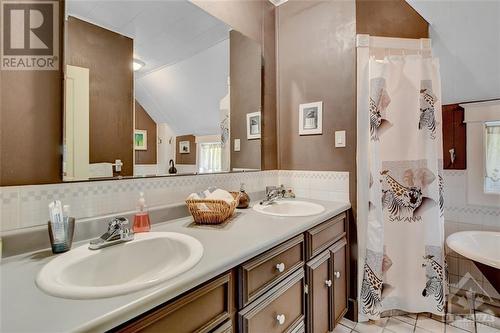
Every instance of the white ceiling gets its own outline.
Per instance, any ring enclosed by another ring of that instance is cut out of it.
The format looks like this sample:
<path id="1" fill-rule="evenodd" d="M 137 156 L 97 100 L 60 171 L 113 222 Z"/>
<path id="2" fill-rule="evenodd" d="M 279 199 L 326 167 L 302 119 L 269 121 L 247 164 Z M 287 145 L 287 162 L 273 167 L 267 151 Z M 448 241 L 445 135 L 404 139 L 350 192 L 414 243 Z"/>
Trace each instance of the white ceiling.
<path id="1" fill-rule="evenodd" d="M 186 0 L 74 0 L 66 0 L 66 13 L 134 39 L 134 56 L 146 63 L 145 67 L 138 72 L 139 76 L 163 66 L 170 65 L 194 55 L 228 38 L 229 26 L 205 12 L 197 6 Z"/>
<path id="2" fill-rule="evenodd" d="M 445 104 L 500 98 L 500 1 L 484 1 L 474 0 L 452 1 L 407 0 L 407 2 L 429 22 L 433 54 L 439 58 L 442 86 L 442 97 Z"/>
<path id="3" fill-rule="evenodd" d="M 216 134 L 220 133 L 220 101 L 228 92 L 227 80 L 229 73 L 229 40 L 225 40 L 189 58 L 170 66 L 164 67 L 135 80 L 135 95 L 137 100 L 157 123 L 167 123 L 176 135 L 192 134 L 197 136 L 202 135 Z"/>

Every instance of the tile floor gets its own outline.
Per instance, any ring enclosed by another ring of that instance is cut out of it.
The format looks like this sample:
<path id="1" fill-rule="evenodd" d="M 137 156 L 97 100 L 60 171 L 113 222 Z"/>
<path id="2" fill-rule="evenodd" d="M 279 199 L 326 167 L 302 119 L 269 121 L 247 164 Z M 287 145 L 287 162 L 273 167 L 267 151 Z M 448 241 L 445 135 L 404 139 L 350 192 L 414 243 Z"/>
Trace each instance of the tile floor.
<path id="1" fill-rule="evenodd" d="M 364 323 L 356 323 L 344 318 L 332 333 L 500 333 L 500 318 L 494 316 L 490 314 L 480 312 L 476 312 L 467 318 L 457 316 L 449 315 L 445 323 L 442 318 L 435 317 L 428 314 L 410 314 L 386 317 L 378 321 L 372 321 Z"/>

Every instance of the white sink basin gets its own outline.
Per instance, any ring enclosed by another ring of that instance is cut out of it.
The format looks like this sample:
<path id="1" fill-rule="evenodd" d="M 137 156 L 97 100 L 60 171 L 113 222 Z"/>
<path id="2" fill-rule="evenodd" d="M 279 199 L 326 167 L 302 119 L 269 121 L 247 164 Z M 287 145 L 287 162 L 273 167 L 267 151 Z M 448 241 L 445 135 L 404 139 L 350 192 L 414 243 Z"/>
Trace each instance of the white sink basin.
<path id="1" fill-rule="evenodd" d="M 256 203 L 253 207 L 253 209 L 261 213 L 270 215 L 291 217 L 296 216 L 307 216 L 316 215 L 322 213 L 325 209 L 324 207 L 318 204 L 305 201 L 289 200 L 278 200 L 269 205 L 263 205 Z"/>
<path id="2" fill-rule="evenodd" d="M 171 232 L 150 232 L 136 234 L 134 240 L 98 250 L 88 250 L 88 244 L 74 249 L 55 258 L 43 267 L 36 278 L 36 283 L 39 288 L 50 295 L 73 299 L 87 299 L 111 297 L 125 294 L 153 286 L 182 274 L 197 264 L 203 255 L 203 245 L 196 239 L 187 235 Z"/>
<path id="3" fill-rule="evenodd" d="M 500 269 L 500 232 L 478 231 L 465 231 L 454 233 L 447 237 L 446 243 L 452 250 L 465 257 L 489 266 Z"/>

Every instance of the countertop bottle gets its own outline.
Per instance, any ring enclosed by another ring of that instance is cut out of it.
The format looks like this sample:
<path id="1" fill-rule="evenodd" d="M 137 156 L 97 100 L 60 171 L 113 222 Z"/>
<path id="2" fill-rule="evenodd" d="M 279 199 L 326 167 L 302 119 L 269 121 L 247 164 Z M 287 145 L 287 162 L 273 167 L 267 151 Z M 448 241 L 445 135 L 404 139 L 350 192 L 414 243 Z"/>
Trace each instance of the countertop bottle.
<path id="1" fill-rule="evenodd" d="M 151 228 L 150 222 L 149 215 L 147 211 L 146 204 L 143 192 L 140 192 L 140 196 L 138 202 L 138 210 L 135 215 L 134 219 L 133 230 L 136 233 L 145 232 L 149 232 Z"/>
<path id="2" fill-rule="evenodd" d="M 237 207 L 238 208 L 248 208 L 249 205 L 251 200 L 250 199 L 249 195 L 246 193 L 245 189 L 245 185 L 246 184 L 242 183 L 240 185 L 240 194 L 239 203 Z"/>

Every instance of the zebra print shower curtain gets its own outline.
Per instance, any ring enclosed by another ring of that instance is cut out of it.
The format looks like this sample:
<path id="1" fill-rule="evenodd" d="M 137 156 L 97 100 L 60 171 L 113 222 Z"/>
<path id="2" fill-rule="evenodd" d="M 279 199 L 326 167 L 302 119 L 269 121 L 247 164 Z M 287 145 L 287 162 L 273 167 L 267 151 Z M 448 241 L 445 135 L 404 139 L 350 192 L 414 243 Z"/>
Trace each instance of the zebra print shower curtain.
<path id="1" fill-rule="evenodd" d="M 366 201 L 359 203 L 358 209 L 365 209 L 367 218 L 360 231 L 365 233 L 359 294 L 361 320 L 378 319 L 384 311 L 396 309 L 414 313 L 423 312 L 443 314 L 445 285 L 444 254 L 443 184 L 441 173 L 442 166 L 440 81 L 438 60 L 415 55 L 386 58 L 382 60 L 371 59 L 368 64 L 369 92 L 366 97 L 370 105 L 358 121 L 366 120 L 368 162 L 366 192 Z"/>

